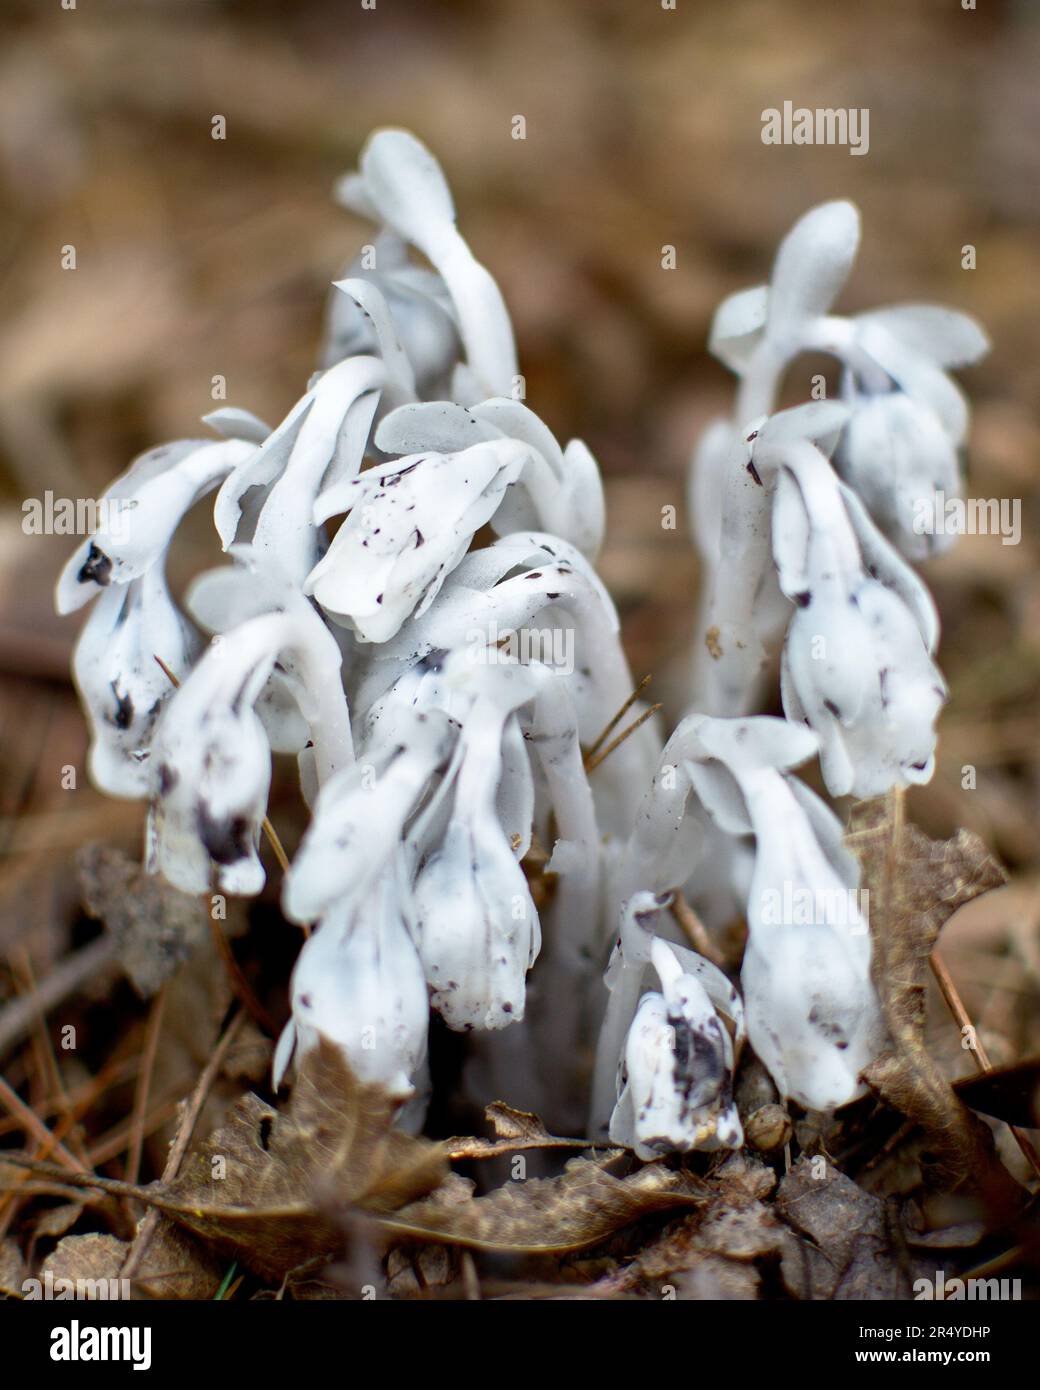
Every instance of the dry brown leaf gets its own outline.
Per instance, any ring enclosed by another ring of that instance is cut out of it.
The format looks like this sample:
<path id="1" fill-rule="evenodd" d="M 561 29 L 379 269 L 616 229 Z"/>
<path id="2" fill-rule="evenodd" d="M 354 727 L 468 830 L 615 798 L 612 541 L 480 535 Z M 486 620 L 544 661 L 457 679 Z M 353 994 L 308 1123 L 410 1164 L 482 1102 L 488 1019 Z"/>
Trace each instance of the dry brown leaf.
<path id="1" fill-rule="evenodd" d="M 76 858 L 84 907 L 89 915 L 102 921 L 117 943 L 120 964 L 138 993 L 145 998 L 152 996 L 209 937 L 210 929 L 206 899 L 179 892 L 157 875 L 150 875 L 123 850 L 98 844 L 85 845 Z"/>
<path id="2" fill-rule="evenodd" d="M 57 1238 L 65 1235 L 72 1227 L 83 1213 L 84 1207 L 81 1202 L 68 1202 L 43 1210 L 35 1223 L 35 1238 L 48 1237 Z"/>
<path id="3" fill-rule="evenodd" d="M 501 1101 L 494 1101 L 485 1108 L 485 1116 L 495 1132 L 495 1138 L 458 1136 L 446 1141 L 445 1146 L 452 1160 L 487 1158 L 515 1151 L 543 1148 L 592 1148 L 591 1142 L 585 1139 L 567 1138 L 550 1135 L 540 1118 L 535 1114 L 515 1109 Z"/>
<path id="4" fill-rule="evenodd" d="M 19 1246 L 13 1238 L 7 1237 L 0 1241 L 0 1295 L 7 1295 L 21 1298 L 23 1294 L 22 1285 L 27 1273 Z"/>
<path id="5" fill-rule="evenodd" d="M 56 1283 L 60 1280 L 72 1280 L 77 1286 L 77 1297 L 109 1297 L 109 1281 L 117 1282 L 129 1247 L 126 1241 L 105 1233 L 65 1236 L 42 1264 L 39 1278 L 44 1279 L 49 1274 Z M 103 1286 L 101 1293 L 78 1292 L 84 1286 Z"/>
<path id="6" fill-rule="evenodd" d="M 132 1198 L 160 1210 L 177 1223 L 232 1254 L 263 1277 L 279 1282 L 291 1269 L 332 1259 L 346 1243 L 346 1227 L 359 1212 L 374 1219 L 436 1189 L 448 1171 L 443 1146 L 391 1128 L 399 1105 L 381 1087 L 364 1084 L 354 1076 L 336 1048 L 323 1042 L 303 1059 L 288 1106 L 279 1112 L 250 1092 L 233 1106 L 227 1123 L 196 1148 L 173 1183 L 139 1186 L 92 1174 L 77 1174 L 25 1155 L 7 1154 L 8 1162 L 49 1179 L 58 1175 L 67 1186 L 91 1187 L 115 1196 Z"/>
<path id="7" fill-rule="evenodd" d="M 335 1048 L 324 1044 L 307 1054 L 299 1070 L 287 1108 L 280 1113 L 250 1093 L 234 1106 L 228 1122 L 196 1150 L 166 1194 L 162 1209 L 199 1234 L 232 1247 L 251 1268 L 268 1277 L 280 1278 L 290 1269 L 336 1251 L 343 1241 L 342 1217 L 356 1208 L 372 1214 L 389 1212 L 438 1186 L 447 1170 L 442 1147 L 391 1128 L 399 1105 L 383 1088 L 358 1081 Z"/>
<path id="8" fill-rule="evenodd" d="M 559 1177 L 510 1182 L 485 1195 L 449 1207 L 434 1200 L 418 1202 L 383 1220 L 384 1225 L 401 1233 L 427 1239 L 439 1239 L 477 1249 L 532 1253 L 567 1251 L 588 1246 L 649 1213 L 704 1202 L 707 1191 L 704 1182 L 685 1170 L 671 1170 L 658 1163 L 642 1167 L 624 1177 L 615 1177 L 606 1166 L 623 1158 L 617 1151 L 601 1160 L 573 1158 Z"/>
<path id="9" fill-rule="evenodd" d="M 160 1214 L 158 1222 L 149 1240 L 141 1263 L 132 1281 L 132 1293 L 154 1299 L 175 1300 L 212 1300 L 228 1267 L 226 1260 L 217 1258 L 203 1243 L 167 1216 Z"/>
<path id="10" fill-rule="evenodd" d="M 702 1298 L 710 1276 L 721 1275 L 719 1298 L 754 1298 L 758 1276 L 749 1277 L 740 1267 L 779 1251 L 788 1233 L 765 1202 L 775 1185 L 775 1174 L 759 1160 L 735 1153 L 710 1175 L 704 1185 L 704 1200 L 698 1210 L 670 1226 L 620 1271 L 607 1277 L 599 1290 L 613 1294 L 636 1292 L 658 1294 L 663 1286 L 679 1284 L 684 1298 Z"/>
<path id="11" fill-rule="evenodd" d="M 1012 1180 L 996 1160 L 991 1132 L 963 1105 L 924 1044 L 925 1006 L 929 959 L 945 922 L 959 907 L 1004 882 L 1006 876 L 977 835 L 962 829 L 950 841 L 933 841 L 903 819 L 903 797 L 899 795 L 854 806 L 846 843 L 862 864 L 864 888 L 869 892 L 869 918 L 874 947 L 874 976 L 892 1046 L 865 1071 L 866 1080 L 890 1104 L 916 1122 L 924 1130 L 930 1156 L 922 1164 L 926 1180 L 948 1191 L 968 1183 L 983 1186 L 1001 1201 L 1009 1200 Z"/>
<path id="12" fill-rule="evenodd" d="M 1028 1129 L 1040 1126 L 1040 1058 L 1034 1057 L 956 1081 L 953 1087 L 964 1103 L 985 1114 L 999 1118 L 1009 1124 Z"/>

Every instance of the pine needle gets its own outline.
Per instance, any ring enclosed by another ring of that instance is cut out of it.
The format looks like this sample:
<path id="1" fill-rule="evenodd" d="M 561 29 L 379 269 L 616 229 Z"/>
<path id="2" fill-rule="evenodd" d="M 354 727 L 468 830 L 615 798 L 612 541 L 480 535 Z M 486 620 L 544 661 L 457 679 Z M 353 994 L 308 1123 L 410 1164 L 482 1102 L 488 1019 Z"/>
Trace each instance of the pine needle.
<path id="1" fill-rule="evenodd" d="M 586 751 L 585 756 L 586 766 L 627 712 L 653 678 L 648 674 L 642 678 L 633 691 L 624 702 L 593 743 Z"/>
<path id="2" fill-rule="evenodd" d="M 585 758 L 585 771 L 590 772 L 604 762 L 609 755 L 613 752 L 643 724 L 662 708 L 662 704 L 658 703 L 650 707 L 604 748 L 594 756 Z"/>

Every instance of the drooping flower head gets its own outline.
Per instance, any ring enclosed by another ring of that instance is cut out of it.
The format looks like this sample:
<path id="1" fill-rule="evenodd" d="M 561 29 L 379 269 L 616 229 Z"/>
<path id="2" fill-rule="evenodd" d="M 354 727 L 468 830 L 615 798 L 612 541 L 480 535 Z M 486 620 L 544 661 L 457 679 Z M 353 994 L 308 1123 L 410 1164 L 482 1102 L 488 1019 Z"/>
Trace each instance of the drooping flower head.
<path id="1" fill-rule="evenodd" d="M 655 936 L 648 943 L 649 957 L 661 988 L 643 995 L 628 1032 L 618 1076 L 618 1098 L 609 1127 L 610 1141 L 632 1147 L 640 1158 L 648 1161 L 666 1153 L 741 1147 L 743 1132 L 732 1094 L 733 1044 L 709 994 L 705 981 L 737 1017 L 738 1030 L 743 1024 L 734 992 L 710 963 Z M 631 910 L 647 912 L 652 895 L 644 894 L 634 899 Z"/>

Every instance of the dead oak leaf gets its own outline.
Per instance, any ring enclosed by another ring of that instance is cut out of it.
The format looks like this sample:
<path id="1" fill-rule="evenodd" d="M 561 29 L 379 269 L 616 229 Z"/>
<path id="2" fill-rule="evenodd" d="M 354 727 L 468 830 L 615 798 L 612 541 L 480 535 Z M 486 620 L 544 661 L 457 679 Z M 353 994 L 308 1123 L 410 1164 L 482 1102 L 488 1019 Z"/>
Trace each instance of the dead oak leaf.
<path id="1" fill-rule="evenodd" d="M 56 1291 L 65 1283 L 70 1292 L 75 1285 L 77 1297 L 108 1299 L 115 1296 L 112 1291 L 117 1285 L 128 1248 L 127 1243 L 112 1234 L 89 1234 L 65 1236 L 43 1262 L 40 1273 L 41 1280 L 49 1275 L 53 1280 Z"/>
<path id="2" fill-rule="evenodd" d="M 287 1108 L 278 1112 L 251 1093 L 234 1105 L 229 1120 L 194 1152 L 159 1204 L 172 1217 L 199 1234 L 231 1247 L 251 1269 L 275 1279 L 308 1260 L 335 1253 L 343 1243 L 343 1218 L 348 1212 L 387 1213 L 438 1187 L 448 1169 L 442 1146 L 392 1128 L 399 1104 L 384 1088 L 360 1082 L 335 1048 L 323 1042 L 303 1059 Z"/>
<path id="3" fill-rule="evenodd" d="M 787 1233 L 766 1201 L 776 1183 L 775 1174 L 761 1162 L 738 1153 L 725 1160 L 705 1181 L 704 1200 L 696 1211 L 673 1224 L 637 1254 L 630 1264 L 607 1280 L 604 1287 L 615 1293 L 650 1292 L 658 1295 L 662 1285 L 675 1284 L 684 1275 L 697 1273 L 692 1285 L 699 1287 L 709 1273 L 719 1273 L 778 1253 Z M 736 1273 L 734 1286 L 745 1293 L 719 1293 L 719 1297 L 743 1296 L 755 1282 Z M 697 1292 L 685 1292 L 683 1297 L 701 1297 Z"/>
<path id="4" fill-rule="evenodd" d="M 1008 1200 L 1010 1178 L 996 1160 L 990 1131 L 964 1106 L 924 1044 L 925 1006 L 929 959 L 945 923 L 959 907 L 1004 882 L 1007 877 L 977 835 L 963 829 L 947 842 L 933 841 L 903 819 L 903 795 L 898 792 L 883 800 L 861 803 L 853 808 L 846 844 L 862 864 L 862 886 L 869 893 L 869 917 L 873 946 L 873 974 L 892 1047 L 865 1069 L 864 1078 L 889 1103 L 920 1125 L 928 1142 L 929 1157 L 924 1166 L 928 1181 L 949 1190 L 970 1182 L 989 1189 L 1002 1200 Z"/>
<path id="5" fill-rule="evenodd" d="M 488 1194 L 448 1206 L 432 1199 L 415 1203 L 382 1220 L 383 1225 L 403 1235 L 443 1241 L 476 1249 L 525 1253 L 560 1252 L 588 1247 L 649 1213 L 703 1202 L 707 1198 L 704 1182 L 685 1170 L 672 1170 L 660 1164 L 647 1165 L 621 1178 L 610 1172 L 608 1166 L 625 1158 L 616 1150 L 600 1159 L 574 1158 L 558 1177 L 509 1182 Z"/>

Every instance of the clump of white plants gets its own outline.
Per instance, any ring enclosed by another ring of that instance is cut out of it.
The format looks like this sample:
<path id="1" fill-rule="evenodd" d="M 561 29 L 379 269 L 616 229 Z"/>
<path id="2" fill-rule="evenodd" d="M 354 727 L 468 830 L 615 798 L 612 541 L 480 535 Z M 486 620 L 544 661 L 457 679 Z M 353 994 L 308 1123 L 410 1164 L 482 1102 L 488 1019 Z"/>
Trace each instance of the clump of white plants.
<path id="1" fill-rule="evenodd" d="M 387 129 L 372 136 L 337 196 L 379 230 L 334 289 L 319 373 L 274 429 L 244 409 L 220 408 L 204 420 L 216 438 L 177 442 L 143 454 L 107 492 L 120 524 L 84 540 L 57 583 L 62 613 L 94 601 L 75 650 L 74 673 L 91 725 L 90 774 L 108 794 L 148 799 L 147 866 L 187 893 L 258 894 L 266 879 L 259 852 L 275 753 L 296 755 L 310 823 L 281 887 L 285 916 L 310 928 L 292 976 L 292 1015 L 275 1049 L 275 1085 L 321 1037 L 336 1045 L 357 1074 L 400 1097 L 402 1124 L 422 1124 L 430 1010 L 454 1030 L 484 1034 L 472 1067 L 509 1100 L 571 1114 L 575 1076 L 590 1094 L 590 1129 L 650 1159 L 667 1152 L 740 1147 L 744 1134 L 733 1096 L 734 1061 L 747 1038 L 783 1097 L 827 1111 L 861 1094 L 860 1073 L 885 1045 L 856 863 L 842 846 L 842 822 L 792 771 L 817 756 L 830 794 L 866 797 L 930 778 L 944 684 L 934 661 L 939 626 L 929 593 L 907 564 L 936 544 L 928 505 L 957 491 L 967 407 L 944 369 L 980 356 L 986 340 L 969 318 L 929 306 L 903 306 L 843 319 L 829 312 L 857 249 L 859 216 L 849 203 L 829 203 L 804 216 L 781 245 L 770 285 L 731 296 L 717 312 L 710 347 L 741 379 L 733 416 L 708 430 L 692 469 L 692 515 L 707 574 L 692 711 L 664 743 L 634 696 L 614 605 L 594 569 L 604 530 L 604 497 L 596 460 L 579 440 L 562 445 L 524 400 L 511 323 L 498 286 L 461 237 L 449 188 L 433 156 L 409 133 Z M 196 579 L 179 609 L 164 581 L 166 553 L 182 516 L 211 493 L 216 533 L 230 562 Z M 749 925 L 740 985 L 686 943 L 668 908 L 682 891 L 712 928 L 735 905 Z M 842 364 L 842 400 L 775 410 L 786 367 L 802 352 L 823 350 Z M 761 715 L 777 662 L 785 719 Z M 636 725 L 616 740 L 619 712 Z"/>

